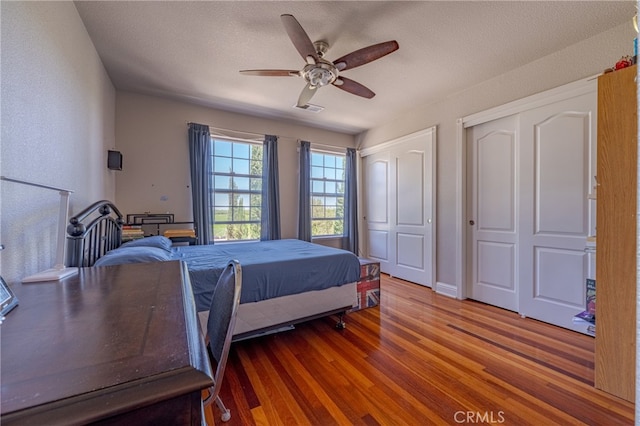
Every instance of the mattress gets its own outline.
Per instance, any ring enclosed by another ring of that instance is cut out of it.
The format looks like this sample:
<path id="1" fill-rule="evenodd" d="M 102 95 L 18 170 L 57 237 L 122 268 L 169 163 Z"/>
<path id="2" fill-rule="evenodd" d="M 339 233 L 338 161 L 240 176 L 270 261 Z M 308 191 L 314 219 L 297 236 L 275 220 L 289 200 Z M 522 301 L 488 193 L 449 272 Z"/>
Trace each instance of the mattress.
<path id="1" fill-rule="evenodd" d="M 316 316 L 342 308 L 356 306 L 356 282 L 330 288 L 274 298 L 258 302 L 252 302 L 239 305 L 234 332 L 234 340 L 245 335 L 253 336 L 252 332 L 262 330 L 266 333 L 292 328 L 292 324 L 297 323 Z M 206 332 L 209 310 L 198 312 L 201 329 Z"/>
<path id="2" fill-rule="evenodd" d="M 203 246 L 181 246 L 172 248 L 173 257 L 184 261 L 187 265 L 198 311 L 208 310 L 215 285 L 222 271 L 230 259 L 236 259 L 241 263 L 243 278 L 243 286 L 241 296 L 241 304 L 254 302 L 338 286 L 359 281 L 360 266 L 357 256 L 348 251 L 319 245 L 299 240 L 288 239 L 254 242 L 223 243 Z"/>

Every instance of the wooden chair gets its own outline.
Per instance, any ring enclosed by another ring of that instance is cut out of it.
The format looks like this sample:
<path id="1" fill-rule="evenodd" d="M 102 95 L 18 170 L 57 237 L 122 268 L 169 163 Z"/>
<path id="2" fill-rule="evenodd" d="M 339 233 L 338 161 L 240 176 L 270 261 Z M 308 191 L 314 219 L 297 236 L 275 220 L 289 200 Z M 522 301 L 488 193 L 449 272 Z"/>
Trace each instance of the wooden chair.
<path id="1" fill-rule="evenodd" d="M 209 390 L 209 394 L 203 402 L 206 406 L 214 400 L 222 413 L 221 417 L 222 421 L 228 421 L 231 417 L 229 410 L 225 407 L 219 395 L 233 334 L 241 292 L 242 280 L 242 272 L 240 263 L 236 260 L 231 260 L 221 275 L 215 288 L 207 322 L 206 339 L 209 345 L 212 368 L 215 372 L 214 377 L 214 384 Z"/>

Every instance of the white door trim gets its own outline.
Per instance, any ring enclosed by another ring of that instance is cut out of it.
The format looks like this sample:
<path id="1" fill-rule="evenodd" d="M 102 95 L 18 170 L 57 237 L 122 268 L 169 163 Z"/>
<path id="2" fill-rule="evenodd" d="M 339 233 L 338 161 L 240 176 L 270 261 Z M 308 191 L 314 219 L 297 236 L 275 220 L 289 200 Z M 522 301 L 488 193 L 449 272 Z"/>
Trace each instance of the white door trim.
<path id="1" fill-rule="evenodd" d="M 528 110 L 587 93 L 591 92 L 596 84 L 598 75 L 586 78 L 520 99 L 508 103 L 503 105 L 463 117 L 462 121 L 465 128 L 491 121 Z"/>
<path id="2" fill-rule="evenodd" d="M 594 86 L 597 86 L 597 75 L 596 75 L 542 92 L 496 107 L 460 118 L 456 120 L 456 182 L 458 195 L 456 205 L 456 227 L 457 237 L 455 261 L 456 275 L 455 294 L 458 299 L 467 299 L 466 283 L 467 279 L 466 270 L 466 257 L 467 243 L 465 228 L 466 196 L 467 192 L 466 181 L 467 160 L 466 155 L 466 128 L 504 117 L 558 101 L 587 93 L 594 90 Z"/>
<path id="3" fill-rule="evenodd" d="M 432 134 L 435 142 L 436 134 L 436 125 L 428 128 L 415 132 L 400 137 L 377 145 L 370 147 L 363 148 L 359 150 L 360 157 L 365 157 L 372 154 L 385 150 L 402 143 L 409 139 L 413 139 L 419 136 Z M 433 153 L 435 155 L 435 147 Z"/>

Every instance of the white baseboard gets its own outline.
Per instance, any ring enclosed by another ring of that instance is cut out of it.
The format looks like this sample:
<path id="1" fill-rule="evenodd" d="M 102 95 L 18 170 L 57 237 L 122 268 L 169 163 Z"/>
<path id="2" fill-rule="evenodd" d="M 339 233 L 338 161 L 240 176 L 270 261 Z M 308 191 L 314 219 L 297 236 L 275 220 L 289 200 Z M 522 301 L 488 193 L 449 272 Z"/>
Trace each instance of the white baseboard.
<path id="1" fill-rule="evenodd" d="M 459 298 L 457 289 L 458 290 L 456 285 L 442 282 L 437 282 L 435 287 L 434 290 L 439 294 L 453 298 Z"/>

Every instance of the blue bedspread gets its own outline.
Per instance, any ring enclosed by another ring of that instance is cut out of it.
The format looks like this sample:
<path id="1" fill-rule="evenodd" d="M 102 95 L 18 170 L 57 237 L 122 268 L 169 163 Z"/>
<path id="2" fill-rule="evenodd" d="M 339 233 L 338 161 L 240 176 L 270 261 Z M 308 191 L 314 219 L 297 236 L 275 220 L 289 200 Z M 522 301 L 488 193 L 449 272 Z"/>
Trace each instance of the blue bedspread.
<path id="1" fill-rule="evenodd" d="M 293 239 L 242 243 L 226 243 L 202 246 L 179 246 L 172 249 L 174 258 L 185 261 L 188 268 L 198 311 L 208 310 L 215 285 L 223 269 L 230 259 L 236 259 L 241 263 L 243 278 L 243 286 L 241 296 L 241 303 L 255 302 L 266 299 L 332 287 L 358 281 L 360 274 L 360 265 L 357 257 L 351 252 Z"/>

